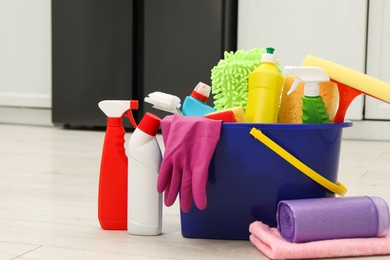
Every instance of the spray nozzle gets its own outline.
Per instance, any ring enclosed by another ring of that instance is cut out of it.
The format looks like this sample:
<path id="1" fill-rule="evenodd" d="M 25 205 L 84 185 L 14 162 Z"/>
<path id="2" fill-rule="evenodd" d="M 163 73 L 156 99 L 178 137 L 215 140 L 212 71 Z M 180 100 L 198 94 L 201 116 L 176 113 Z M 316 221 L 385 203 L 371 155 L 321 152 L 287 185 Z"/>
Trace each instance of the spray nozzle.
<path id="1" fill-rule="evenodd" d="M 136 100 L 103 100 L 98 103 L 99 108 L 105 113 L 107 117 L 118 118 L 122 117 L 123 116 L 128 117 L 133 127 L 136 129 L 137 125 L 132 114 L 131 110 L 137 110 L 138 108 L 138 101 Z"/>
<path id="2" fill-rule="evenodd" d="M 132 110 L 138 110 L 139 106 L 138 100 L 130 100 L 130 109 L 126 110 L 123 114 L 123 116 L 127 117 L 129 120 L 131 124 L 134 128 L 137 128 L 137 125 L 134 119 L 132 112 Z"/>
<path id="3" fill-rule="evenodd" d="M 291 94 L 297 87 L 302 81 L 305 85 L 304 91 L 304 95 L 307 96 L 314 97 L 319 96 L 319 82 L 326 82 L 330 80 L 328 76 L 325 71 L 318 67 L 310 66 L 284 66 L 284 76 L 295 76 L 295 79 L 292 85 L 287 94 Z"/>

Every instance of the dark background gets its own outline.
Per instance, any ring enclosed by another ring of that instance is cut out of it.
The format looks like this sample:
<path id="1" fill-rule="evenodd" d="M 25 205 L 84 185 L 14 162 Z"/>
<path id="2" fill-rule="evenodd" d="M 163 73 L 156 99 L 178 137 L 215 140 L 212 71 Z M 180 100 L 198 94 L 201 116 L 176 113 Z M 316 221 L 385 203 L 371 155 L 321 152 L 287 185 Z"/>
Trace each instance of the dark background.
<path id="1" fill-rule="evenodd" d="M 52 70 L 53 90 L 52 119 L 54 124 L 69 127 L 105 127 L 106 117 L 97 105 L 99 101 L 107 99 L 139 100 L 140 108 L 135 114 L 137 123 L 147 110 L 163 118 L 166 113 L 152 108 L 150 104 L 144 104 L 143 100 L 150 92 L 161 91 L 178 96 L 183 101 L 191 92 L 197 83 L 201 81 L 210 85 L 211 70 L 223 56 L 224 51 L 236 50 L 237 34 L 237 0 L 76 0 L 52 0 Z M 124 126 L 132 128 L 127 122 Z M 208 102 L 212 106 L 212 99 Z"/>

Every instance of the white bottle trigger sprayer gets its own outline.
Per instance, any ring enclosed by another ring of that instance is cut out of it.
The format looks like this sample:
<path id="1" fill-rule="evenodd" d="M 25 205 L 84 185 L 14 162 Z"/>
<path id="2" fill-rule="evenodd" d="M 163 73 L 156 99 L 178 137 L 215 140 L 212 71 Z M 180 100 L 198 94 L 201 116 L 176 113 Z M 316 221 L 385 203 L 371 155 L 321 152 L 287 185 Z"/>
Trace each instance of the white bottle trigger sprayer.
<path id="1" fill-rule="evenodd" d="M 295 79 L 290 89 L 287 94 L 290 94 L 296 89 L 300 82 L 304 82 L 304 95 L 302 98 L 303 103 L 302 108 L 302 123 L 329 123 L 329 116 L 325 107 L 322 97 L 320 96 L 319 83 L 322 82 L 326 82 L 330 80 L 329 76 L 327 75 L 325 71 L 318 67 L 310 66 L 284 66 L 284 72 L 285 76 L 295 76 Z"/>

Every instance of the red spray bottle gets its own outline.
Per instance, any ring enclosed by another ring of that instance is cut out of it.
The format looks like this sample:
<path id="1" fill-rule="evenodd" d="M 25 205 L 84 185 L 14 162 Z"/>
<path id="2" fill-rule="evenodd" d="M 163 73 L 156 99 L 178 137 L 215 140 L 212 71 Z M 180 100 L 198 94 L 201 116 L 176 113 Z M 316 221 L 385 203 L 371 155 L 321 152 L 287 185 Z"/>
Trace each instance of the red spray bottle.
<path id="1" fill-rule="evenodd" d="M 98 201 L 98 218 L 102 229 L 109 230 L 127 230 L 127 211 L 128 159 L 125 152 L 124 141 L 125 143 L 125 131 L 122 122 L 122 116 L 127 116 L 135 129 L 137 126 L 132 116 L 131 110 L 138 109 L 138 101 L 106 100 L 99 102 L 98 106 L 107 116 L 107 125 L 102 154 L 100 171 Z"/>

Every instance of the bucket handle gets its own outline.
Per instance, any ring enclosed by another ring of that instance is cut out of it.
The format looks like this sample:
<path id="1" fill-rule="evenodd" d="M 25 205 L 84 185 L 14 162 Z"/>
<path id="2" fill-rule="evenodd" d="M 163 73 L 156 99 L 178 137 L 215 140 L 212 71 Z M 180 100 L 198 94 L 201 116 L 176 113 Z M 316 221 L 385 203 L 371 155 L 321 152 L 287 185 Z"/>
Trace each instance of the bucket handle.
<path id="1" fill-rule="evenodd" d="M 292 165 L 313 180 L 324 187 L 332 192 L 341 196 L 345 196 L 347 189 L 342 183 L 338 182 L 335 184 L 316 172 L 308 166 L 299 160 L 279 145 L 269 138 L 261 131 L 255 128 L 251 128 L 250 134 L 260 141 L 273 151 Z"/>

